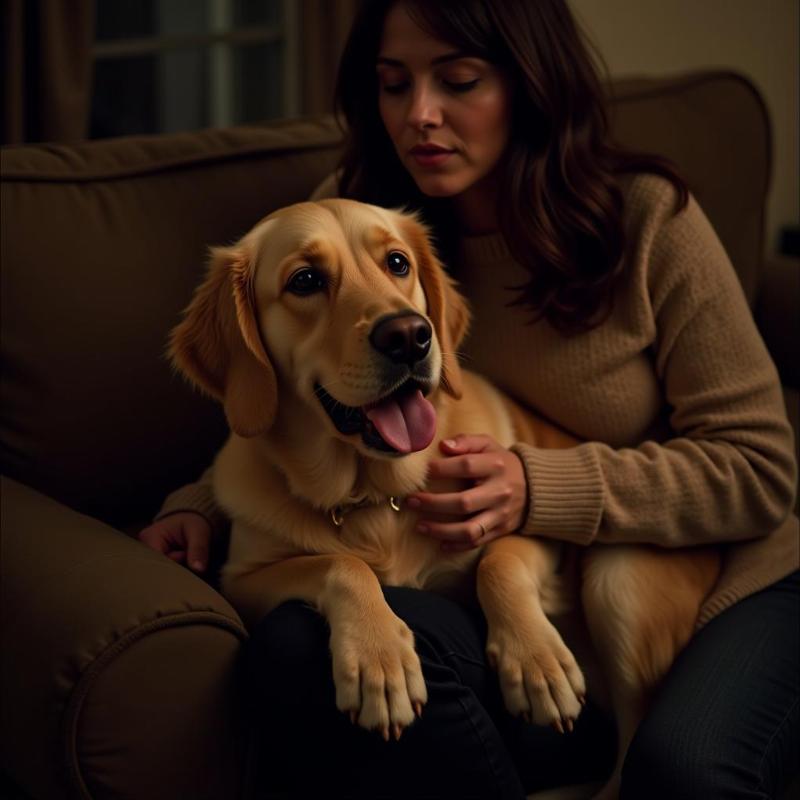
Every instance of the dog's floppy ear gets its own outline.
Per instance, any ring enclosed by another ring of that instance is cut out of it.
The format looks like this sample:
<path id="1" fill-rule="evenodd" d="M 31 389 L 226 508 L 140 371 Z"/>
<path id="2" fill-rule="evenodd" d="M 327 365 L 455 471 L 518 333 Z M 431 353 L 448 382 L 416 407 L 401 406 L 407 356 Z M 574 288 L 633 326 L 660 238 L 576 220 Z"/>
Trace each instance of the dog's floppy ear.
<path id="1" fill-rule="evenodd" d="M 251 256 L 241 245 L 230 248 L 214 248 L 206 280 L 197 289 L 183 319 L 172 331 L 168 351 L 173 364 L 195 385 L 222 403 L 231 429 L 241 436 L 250 437 L 263 433 L 271 427 L 277 411 L 277 389 L 275 373 L 261 341 L 254 312 L 253 281 L 253 266 Z"/>
<path id="2" fill-rule="evenodd" d="M 470 311 L 465 299 L 456 289 L 454 283 L 433 251 L 428 233 L 424 226 L 413 217 L 407 214 L 400 220 L 404 238 L 413 248 L 419 267 L 420 280 L 428 302 L 428 314 L 434 326 L 442 351 L 442 388 L 455 399 L 460 399 L 462 392 L 461 372 L 457 356 L 457 350 L 467 331 L 470 320 Z"/>

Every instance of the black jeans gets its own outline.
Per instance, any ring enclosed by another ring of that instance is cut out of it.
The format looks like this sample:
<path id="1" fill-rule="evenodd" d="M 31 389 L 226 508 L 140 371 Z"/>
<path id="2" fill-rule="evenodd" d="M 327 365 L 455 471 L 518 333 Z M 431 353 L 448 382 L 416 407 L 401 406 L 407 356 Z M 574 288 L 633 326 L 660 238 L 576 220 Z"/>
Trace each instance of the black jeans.
<path id="1" fill-rule="evenodd" d="M 259 797 L 450 798 L 523 798 L 525 793 L 562 784 L 604 779 L 613 766 L 615 747 L 614 723 L 589 702 L 571 734 L 564 735 L 511 718 L 503 707 L 496 677 L 485 661 L 485 625 L 480 615 L 432 593 L 389 586 L 384 593 L 390 606 L 412 628 L 430 696 L 422 716 L 395 743 L 356 727 L 335 707 L 327 623 L 303 602 L 287 602 L 266 616 L 256 628 L 243 656 L 244 692 L 259 734 Z M 773 798 L 798 769 L 800 717 L 798 711 L 800 572 L 796 574 L 726 610 L 700 632 L 676 661 L 632 743 L 623 773 L 622 798 Z"/>

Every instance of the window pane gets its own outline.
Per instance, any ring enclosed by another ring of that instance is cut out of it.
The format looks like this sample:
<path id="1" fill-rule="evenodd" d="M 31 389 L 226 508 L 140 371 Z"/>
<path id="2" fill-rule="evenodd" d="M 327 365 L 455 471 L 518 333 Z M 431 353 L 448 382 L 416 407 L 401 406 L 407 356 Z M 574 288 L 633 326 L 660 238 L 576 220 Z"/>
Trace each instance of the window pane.
<path id="1" fill-rule="evenodd" d="M 261 121 L 287 115 L 286 51 L 286 10 L 299 0 L 96 0 L 97 21 L 91 134 L 93 138 L 133 134 L 166 132 Z M 237 45 L 236 36 L 249 30 L 252 35 Z M 225 34 L 234 31 L 233 41 Z"/>
<path id="2" fill-rule="evenodd" d="M 95 63 L 92 109 L 91 139 L 132 134 L 167 132 L 197 129 L 209 126 L 208 75 L 208 51 L 204 48 L 181 48 L 160 54 L 101 60 Z"/>
<path id="3" fill-rule="evenodd" d="M 236 47 L 234 51 L 233 87 L 235 94 L 235 110 L 237 121 L 241 123 L 256 122 L 268 119 L 282 117 L 284 113 L 284 87 L 283 42 L 276 42 Z"/>
<path id="4" fill-rule="evenodd" d="M 157 0 L 158 32 L 163 35 L 182 35 L 207 33 L 209 29 L 209 17 L 208 0 Z"/>
<path id="5" fill-rule="evenodd" d="M 280 25 L 283 20 L 283 0 L 234 0 L 233 19 L 234 27 L 263 26 L 273 26 Z M 290 0 L 290 2 L 297 2 L 297 0 Z"/>
<path id="6" fill-rule="evenodd" d="M 95 62 L 90 138 L 102 138 L 128 134 L 149 133 L 157 131 L 157 70 L 156 58 L 148 55 Z"/>
<path id="7" fill-rule="evenodd" d="M 95 37 L 97 41 L 105 41 L 122 38 L 137 38 L 153 36 L 156 29 L 156 12 L 154 0 L 96 0 L 96 26 Z"/>
<path id="8" fill-rule="evenodd" d="M 119 39 L 129 39 L 148 38 L 160 35 L 177 35 L 200 34 L 208 32 L 210 27 L 209 0 L 96 0 L 96 41 L 101 42 Z"/>
<path id="9" fill-rule="evenodd" d="M 160 88 L 159 95 L 159 131 L 170 132 L 198 129 L 209 126 L 209 81 L 208 77 L 209 65 L 209 51 L 205 48 L 183 48 L 164 52 L 159 59 Z"/>

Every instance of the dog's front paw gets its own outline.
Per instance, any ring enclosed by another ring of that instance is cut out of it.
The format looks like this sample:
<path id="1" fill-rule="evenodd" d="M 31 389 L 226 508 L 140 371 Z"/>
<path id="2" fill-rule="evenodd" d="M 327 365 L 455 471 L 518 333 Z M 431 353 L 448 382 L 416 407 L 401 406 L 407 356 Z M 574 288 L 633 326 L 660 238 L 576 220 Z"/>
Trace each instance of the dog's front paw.
<path id="1" fill-rule="evenodd" d="M 511 714 L 539 725 L 550 725 L 560 732 L 571 731 L 585 701 L 586 691 L 584 677 L 574 657 L 553 625 L 543 616 L 538 622 L 530 620 L 522 626 L 501 626 L 490 630 L 487 646 L 487 656 L 497 672 L 506 707 Z"/>
<path id="2" fill-rule="evenodd" d="M 380 732 L 387 741 L 391 733 L 398 740 L 403 730 L 422 714 L 422 707 L 427 701 L 427 692 L 418 655 L 414 648 L 413 634 L 406 624 L 388 609 L 379 618 L 332 626 L 331 646 L 337 707 L 363 728 Z"/>

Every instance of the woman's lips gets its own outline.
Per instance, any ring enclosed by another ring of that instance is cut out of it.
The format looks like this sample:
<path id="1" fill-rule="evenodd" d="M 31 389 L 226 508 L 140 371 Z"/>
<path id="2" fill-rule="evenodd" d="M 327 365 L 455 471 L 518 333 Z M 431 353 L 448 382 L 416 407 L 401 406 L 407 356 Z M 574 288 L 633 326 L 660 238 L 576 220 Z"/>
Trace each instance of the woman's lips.
<path id="1" fill-rule="evenodd" d="M 409 153 L 418 164 L 423 167 L 437 167 L 443 164 L 453 155 L 455 151 L 435 146 L 418 145 L 410 150 Z"/>

